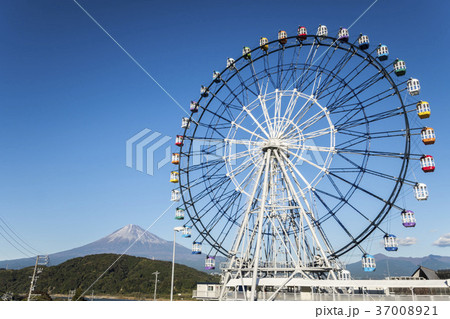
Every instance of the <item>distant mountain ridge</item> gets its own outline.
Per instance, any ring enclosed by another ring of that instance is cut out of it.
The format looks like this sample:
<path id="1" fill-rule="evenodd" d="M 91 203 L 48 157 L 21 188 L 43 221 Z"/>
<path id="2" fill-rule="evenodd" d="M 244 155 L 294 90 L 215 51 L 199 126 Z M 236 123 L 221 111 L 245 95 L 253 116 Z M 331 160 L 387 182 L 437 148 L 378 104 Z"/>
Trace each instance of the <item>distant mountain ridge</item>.
<path id="1" fill-rule="evenodd" d="M 450 257 L 448 256 L 430 255 L 422 257 L 392 257 L 381 254 L 376 254 L 375 257 L 377 267 L 375 272 L 364 272 L 361 265 L 361 262 L 357 262 L 347 265 L 346 267 L 351 273 L 353 278 L 358 279 L 383 279 L 387 277 L 400 276 L 410 276 L 420 265 L 435 270 L 446 269 L 450 269 Z"/>
<path id="2" fill-rule="evenodd" d="M 109 235 L 98 240 L 83 246 L 60 252 L 49 255 L 50 259 L 50 265 L 57 265 L 70 259 L 89 255 L 110 253 L 119 255 L 125 253 L 127 255 L 165 261 L 172 261 L 172 256 L 173 242 L 165 240 L 149 232 L 147 232 L 139 226 L 130 224 L 115 231 Z M 380 254 L 375 255 L 377 266 L 376 272 L 369 273 L 362 270 L 361 262 L 357 262 L 347 265 L 346 268 L 352 273 L 352 277 L 356 279 L 382 279 L 389 276 L 409 276 L 417 269 L 419 265 L 435 270 L 442 269 L 450 269 L 450 256 L 444 256 L 432 255 L 421 257 L 393 257 Z M 184 264 L 199 270 L 204 271 L 205 255 L 193 255 L 190 249 L 176 243 L 176 263 Z M 30 258 L 24 258 L 22 259 L 8 260 L 0 261 L 0 268 L 20 269 L 21 268 L 34 265 L 36 259 Z M 216 272 L 219 271 L 219 265 L 221 261 L 225 261 L 225 258 L 218 256 L 216 259 Z M 137 242 L 130 248 L 129 247 L 135 241 Z"/>
<path id="3" fill-rule="evenodd" d="M 60 252 L 49 255 L 50 259 L 50 265 L 57 265 L 69 259 L 90 255 L 107 253 L 122 254 L 133 256 L 166 261 L 172 261 L 173 242 L 165 240 L 151 233 L 136 225 L 130 224 L 119 229 L 109 235 L 98 240 L 83 246 Z M 204 271 L 204 255 L 193 255 L 190 250 L 181 245 L 176 244 L 176 262 Z M 34 265 L 36 259 L 30 258 L 24 258 L 22 259 L 8 260 L 0 261 L 0 268 L 18 269 L 29 266 Z M 130 246 L 135 240 L 136 242 L 130 249 Z"/>

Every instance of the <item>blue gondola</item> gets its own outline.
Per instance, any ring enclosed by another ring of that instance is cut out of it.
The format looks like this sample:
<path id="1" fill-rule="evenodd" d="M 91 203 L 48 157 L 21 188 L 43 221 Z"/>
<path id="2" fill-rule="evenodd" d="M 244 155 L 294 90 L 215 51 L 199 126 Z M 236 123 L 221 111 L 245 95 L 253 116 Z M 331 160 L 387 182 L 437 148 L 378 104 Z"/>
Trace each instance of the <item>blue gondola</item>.
<path id="1" fill-rule="evenodd" d="M 364 271 L 367 272 L 372 272 L 376 270 L 376 265 L 374 255 L 364 254 L 362 258 L 362 266 Z"/>
<path id="2" fill-rule="evenodd" d="M 192 254 L 201 254 L 201 250 L 202 244 L 201 242 L 193 242 L 192 249 Z"/>
<path id="3" fill-rule="evenodd" d="M 192 226 L 185 226 L 183 230 L 182 237 L 186 238 L 190 238 L 191 236 Z"/>
<path id="4" fill-rule="evenodd" d="M 385 250 L 388 251 L 397 251 L 398 249 L 398 245 L 396 236 L 391 234 L 386 234 L 384 237 L 384 242 Z"/>
<path id="5" fill-rule="evenodd" d="M 380 44 L 377 49 L 377 57 L 380 61 L 384 61 L 388 59 L 389 51 L 388 52 L 388 47 L 385 45 Z"/>

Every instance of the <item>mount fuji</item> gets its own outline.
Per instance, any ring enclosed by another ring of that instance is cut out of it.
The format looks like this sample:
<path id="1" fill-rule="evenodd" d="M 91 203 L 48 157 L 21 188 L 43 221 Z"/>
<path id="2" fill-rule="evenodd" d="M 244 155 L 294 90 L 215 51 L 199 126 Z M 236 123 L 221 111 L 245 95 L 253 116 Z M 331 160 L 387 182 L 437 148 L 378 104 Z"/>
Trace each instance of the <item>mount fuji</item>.
<path id="1" fill-rule="evenodd" d="M 139 226 L 130 224 L 119 229 L 109 235 L 98 240 L 83 246 L 60 252 L 49 255 L 50 261 L 50 265 L 56 265 L 73 258 L 89 255 L 106 253 L 123 254 L 139 257 L 147 257 L 145 258 L 167 261 L 172 261 L 173 242 L 165 240 L 151 233 L 147 232 Z M 176 263 L 180 263 L 204 271 L 204 255 L 193 255 L 190 249 L 176 243 Z M 34 265 L 36 258 L 21 258 L 23 259 L 8 260 L 0 261 L 0 268 L 4 268 L 17 269 Z M 129 246 L 134 242 L 133 246 Z"/>

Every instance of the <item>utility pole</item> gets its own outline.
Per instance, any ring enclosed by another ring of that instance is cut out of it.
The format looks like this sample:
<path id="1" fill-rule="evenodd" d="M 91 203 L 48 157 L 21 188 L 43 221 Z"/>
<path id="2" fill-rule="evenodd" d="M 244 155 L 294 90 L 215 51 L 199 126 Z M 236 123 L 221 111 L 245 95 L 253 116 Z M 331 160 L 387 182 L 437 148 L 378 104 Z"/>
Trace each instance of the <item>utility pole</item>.
<path id="1" fill-rule="evenodd" d="M 36 258 L 35 266 L 34 269 L 32 277 L 31 275 L 31 280 L 29 292 L 27 301 L 31 301 L 34 296 L 36 296 L 36 294 L 32 294 L 35 288 L 39 277 L 38 275 L 43 272 L 43 267 L 48 265 L 49 260 L 48 255 L 43 256 L 39 255 Z"/>
<path id="2" fill-rule="evenodd" d="M 68 300 L 67 298 L 68 301 L 72 301 L 73 298 L 75 294 L 76 290 L 69 290 L 68 297 L 67 296 Z"/>
<path id="3" fill-rule="evenodd" d="M 151 274 L 154 274 L 156 278 L 155 277 L 155 282 L 154 297 L 154 301 L 156 301 L 157 284 L 158 280 L 158 274 L 159 274 L 161 273 L 157 271 Z"/>

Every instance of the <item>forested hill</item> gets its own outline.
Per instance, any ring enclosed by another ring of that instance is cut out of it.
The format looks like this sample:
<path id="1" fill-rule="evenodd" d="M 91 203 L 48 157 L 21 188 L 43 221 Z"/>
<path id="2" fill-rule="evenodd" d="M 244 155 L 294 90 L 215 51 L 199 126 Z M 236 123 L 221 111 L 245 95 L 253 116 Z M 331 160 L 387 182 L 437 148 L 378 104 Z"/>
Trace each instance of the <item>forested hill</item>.
<path id="1" fill-rule="evenodd" d="M 154 272 L 159 271 L 157 289 L 159 297 L 167 297 L 170 293 L 171 271 L 172 263 L 165 261 L 151 260 L 146 258 L 123 255 L 93 287 L 95 295 L 124 296 L 137 296 L 152 298 L 155 285 L 155 277 Z M 120 256 L 115 254 L 99 254 L 71 259 L 59 265 L 45 268 L 39 278 L 36 290 L 50 295 L 61 294 L 67 295 L 70 290 L 84 291 Z M 175 264 L 174 294 L 190 295 L 198 282 L 217 282 L 218 278 L 208 274 L 180 264 Z M 33 266 L 17 270 L 0 269 L 0 295 L 6 292 L 11 292 L 15 294 L 26 294 L 29 289 Z"/>

